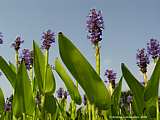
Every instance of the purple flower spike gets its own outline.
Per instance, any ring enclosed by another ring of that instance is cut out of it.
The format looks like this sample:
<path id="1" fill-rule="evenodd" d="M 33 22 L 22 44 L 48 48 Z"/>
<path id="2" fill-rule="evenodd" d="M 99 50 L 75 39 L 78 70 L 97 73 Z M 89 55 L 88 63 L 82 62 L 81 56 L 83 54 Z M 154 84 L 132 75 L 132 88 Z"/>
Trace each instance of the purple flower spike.
<path id="1" fill-rule="evenodd" d="M 23 59 L 26 66 L 27 70 L 30 70 L 32 68 L 33 62 L 33 56 L 32 51 L 31 51 L 28 49 L 23 49 L 22 52 L 23 56 L 22 57 L 22 61 Z"/>
<path id="2" fill-rule="evenodd" d="M 131 103 L 132 101 L 132 96 L 129 95 L 127 98 L 127 103 Z"/>
<path id="3" fill-rule="evenodd" d="M 113 88 L 115 88 L 115 85 L 116 73 L 115 74 L 113 70 L 109 70 L 107 69 L 105 73 L 105 77 L 106 76 L 108 80 L 105 80 L 106 84 L 107 82 L 111 83 Z"/>
<path id="4" fill-rule="evenodd" d="M 50 50 L 48 49 L 50 48 L 52 43 L 55 43 L 55 36 L 54 32 L 53 32 L 50 30 L 46 31 L 48 32 L 43 32 L 42 41 L 43 39 L 42 46 L 41 45 L 42 49 Z"/>
<path id="5" fill-rule="evenodd" d="M 102 31 L 104 28 L 104 23 L 103 18 L 101 12 L 102 11 L 98 11 L 97 13 L 96 9 L 91 9 L 89 14 L 88 16 L 87 23 L 88 33 L 89 33 L 87 37 L 87 38 L 91 40 L 92 44 L 97 45 L 99 41 L 103 40 L 102 39 Z"/>
<path id="6" fill-rule="evenodd" d="M 17 51 L 20 49 L 20 45 L 25 41 L 20 39 L 22 38 L 18 37 L 17 37 L 14 43 L 13 42 L 11 46 L 15 48 L 16 52 Z"/>
<path id="7" fill-rule="evenodd" d="M 1 32 L 0 33 L 0 44 L 3 44 L 3 36 Z"/>
<path id="8" fill-rule="evenodd" d="M 150 41 L 151 42 L 147 43 L 147 50 L 148 54 L 152 56 L 153 59 L 157 59 L 155 58 L 159 57 L 160 53 L 160 46 L 159 41 L 158 41 L 155 39 L 150 39 Z"/>
<path id="9" fill-rule="evenodd" d="M 57 96 L 58 98 L 62 98 L 64 93 L 64 92 L 63 88 L 59 88 L 57 92 Z"/>
<path id="10" fill-rule="evenodd" d="M 147 71 L 147 66 L 149 63 L 149 58 L 147 54 L 148 53 L 146 53 L 144 48 L 140 49 L 138 49 L 138 53 L 136 55 L 137 60 L 137 64 L 140 69 L 140 70 L 142 73 L 146 73 Z"/>

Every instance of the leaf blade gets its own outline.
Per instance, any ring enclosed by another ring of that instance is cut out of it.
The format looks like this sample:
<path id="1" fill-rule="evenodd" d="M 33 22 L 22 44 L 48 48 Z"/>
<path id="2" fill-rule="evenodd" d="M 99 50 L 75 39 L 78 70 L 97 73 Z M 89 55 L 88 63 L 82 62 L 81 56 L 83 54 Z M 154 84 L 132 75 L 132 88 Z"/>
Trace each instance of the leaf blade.
<path id="1" fill-rule="evenodd" d="M 29 115 L 32 115 L 34 111 L 35 102 L 34 102 L 32 89 L 31 85 L 27 72 L 26 68 L 24 64 L 25 63 L 21 63 L 19 69 L 18 68 L 17 80 L 15 86 L 15 88 L 13 100 L 13 112 L 16 117 L 17 115 L 17 117 L 22 115 L 22 113 L 25 113 Z"/>
<path id="2" fill-rule="evenodd" d="M 1 55 L 0 58 L 0 68 L 7 78 L 11 84 L 13 88 L 15 88 L 16 74 L 11 68 L 8 64 Z"/>
<path id="3" fill-rule="evenodd" d="M 74 102 L 80 105 L 82 101 L 81 98 L 80 94 L 77 87 L 75 85 L 70 77 L 67 73 L 67 72 L 60 62 L 61 61 L 57 58 L 55 61 L 55 69 L 56 71 L 59 75 L 65 84 L 65 87 L 66 85 L 68 92 L 69 90 L 70 97 L 71 95 L 72 100 L 76 101 Z"/>
<path id="4" fill-rule="evenodd" d="M 70 40 L 61 33 L 60 32 L 58 37 L 59 45 L 59 49 L 61 58 L 63 62 L 71 73 L 81 86 L 87 95 L 90 102 L 95 104 L 97 107 L 105 109 L 108 109 L 111 102 L 111 99 L 108 91 L 103 82 L 99 76 L 83 55 L 81 53 L 73 44 Z M 98 86 L 98 90 L 97 88 Z"/>
<path id="5" fill-rule="evenodd" d="M 122 76 L 118 84 L 118 85 L 115 89 L 113 93 L 111 98 L 112 100 L 112 115 L 118 115 L 119 111 L 119 107 L 121 94 L 122 82 L 123 77 Z"/>
<path id="6" fill-rule="evenodd" d="M 134 96 L 133 100 L 134 99 L 136 111 L 135 111 L 138 115 L 143 113 L 144 105 L 144 88 L 132 74 L 125 65 L 125 64 L 122 63 L 121 66 L 122 72 L 125 79 L 129 87 L 133 93 L 133 98 Z M 142 107 L 139 107 L 140 106 Z"/>

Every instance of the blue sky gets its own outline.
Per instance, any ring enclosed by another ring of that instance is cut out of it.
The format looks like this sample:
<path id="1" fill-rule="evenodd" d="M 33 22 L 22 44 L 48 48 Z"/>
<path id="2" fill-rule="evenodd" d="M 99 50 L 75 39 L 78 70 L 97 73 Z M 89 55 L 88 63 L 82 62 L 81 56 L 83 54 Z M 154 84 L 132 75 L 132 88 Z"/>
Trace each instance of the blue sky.
<path id="1" fill-rule="evenodd" d="M 39 44 L 41 42 L 41 38 L 42 32 L 48 29 L 54 30 L 56 34 L 61 31 L 67 36 L 72 39 L 73 43 L 78 47 L 94 67 L 95 66 L 94 55 L 94 51 L 93 47 L 90 42 L 86 37 L 87 36 L 86 27 L 86 18 L 91 8 L 95 8 L 98 10 L 102 10 L 102 14 L 104 19 L 105 29 L 103 33 L 103 39 L 101 43 L 101 76 L 104 80 L 104 72 L 106 68 L 111 68 L 118 73 L 118 79 L 121 75 L 120 64 L 123 62 L 127 64 L 130 69 L 135 75 L 135 76 L 141 80 L 143 79 L 136 64 L 136 50 L 139 48 L 146 47 L 146 42 L 151 38 L 155 38 L 160 40 L 160 13 L 159 15 L 160 7 L 160 0 L 1 0 L 0 7 L 0 30 L 4 35 L 4 45 L 0 45 L 0 55 L 4 56 L 6 60 L 14 62 L 14 50 L 10 47 L 11 43 L 15 40 L 16 36 L 21 36 L 24 40 L 23 48 L 32 48 L 32 40 L 36 40 Z M 9 96 L 12 90 L 10 89 L 11 87 L 3 75 L 0 79 L 0 87 L 5 91 L 5 95 Z M 52 65 L 54 60 L 58 55 L 58 47 L 57 42 L 50 51 L 50 62 Z M 56 74 L 57 82 L 57 87 L 64 85 Z M 126 85 L 124 83 L 123 89 L 126 89 Z M 153 70 L 148 70 L 149 74 Z"/>

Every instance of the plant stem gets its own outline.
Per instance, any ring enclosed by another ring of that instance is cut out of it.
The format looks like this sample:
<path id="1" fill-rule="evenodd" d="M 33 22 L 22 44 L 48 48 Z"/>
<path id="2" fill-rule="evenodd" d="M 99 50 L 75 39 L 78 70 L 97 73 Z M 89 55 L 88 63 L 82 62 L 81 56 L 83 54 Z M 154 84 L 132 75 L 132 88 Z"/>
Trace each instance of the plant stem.
<path id="1" fill-rule="evenodd" d="M 158 97 L 156 101 L 156 107 L 157 105 L 156 109 L 157 107 L 156 113 L 157 111 L 157 120 L 159 120 L 159 106 Z"/>
<path id="2" fill-rule="evenodd" d="M 25 120 L 26 116 L 24 112 L 22 115 L 23 120 Z"/>
<path id="3" fill-rule="evenodd" d="M 109 83 L 109 87 L 110 95 L 114 94 L 113 93 L 112 83 Z"/>
<path id="4" fill-rule="evenodd" d="M 91 106 L 92 116 L 92 120 L 96 120 L 95 117 L 95 107 L 93 103 Z"/>
<path id="5" fill-rule="evenodd" d="M 71 113 L 71 119 L 74 120 L 75 120 L 76 107 L 74 101 L 72 99 L 71 103 L 71 107 L 72 105 L 71 110 L 72 108 Z"/>
<path id="6" fill-rule="evenodd" d="M 129 110 L 131 116 L 132 114 L 132 112 L 131 103 L 129 103 Z"/>
<path id="7" fill-rule="evenodd" d="M 89 120 L 91 120 L 91 106 L 89 102 L 90 101 L 86 102 L 88 103 L 87 107 L 88 105 L 88 110 Z"/>
<path id="8" fill-rule="evenodd" d="M 16 65 L 17 71 L 18 73 L 18 69 L 19 59 L 19 54 L 17 50 L 16 49 L 15 61 L 16 59 Z"/>
<path id="9" fill-rule="evenodd" d="M 35 85 L 33 77 L 33 71 L 32 67 L 29 71 L 30 80 L 32 85 L 32 90 L 34 93 L 34 86 L 35 88 L 34 84 Z"/>
<path id="10" fill-rule="evenodd" d="M 148 77 L 147 79 L 147 74 L 145 73 L 143 73 L 144 80 L 144 84 L 145 88 L 147 85 L 148 79 L 147 81 Z"/>
<path id="11" fill-rule="evenodd" d="M 95 53 L 96 61 L 96 71 L 99 76 L 100 76 L 100 49 L 99 44 L 96 44 L 95 48 L 96 47 Z M 88 108 L 91 109 L 89 114 L 92 113 L 92 120 L 95 120 L 96 116 L 95 112 L 95 108 L 94 104 L 88 106 L 92 108 Z"/>
<path id="12" fill-rule="evenodd" d="M 96 50 L 95 54 L 96 58 L 96 71 L 99 76 L 100 74 L 100 48 L 98 44 L 96 46 Z"/>
<path id="13" fill-rule="evenodd" d="M 48 62 L 49 51 L 47 50 L 46 49 L 45 56 L 45 66 L 44 71 L 45 69 L 44 73 L 43 86 L 44 92 L 45 90 L 45 85 L 46 87 L 45 82 L 47 76 L 47 72 Z M 43 64 L 43 63 L 42 62 L 42 64 Z"/>
<path id="14" fill-rule="evenodd" d="M 156 119 L 159 120 L 159 101 L 158 103 L 159 98 L 157 96 L 156 105 L 156 117 L 157 115 Z M 155 66 L 156 64 L 158 60 L 159 59 L 154 59 L 154 60 Z"/>

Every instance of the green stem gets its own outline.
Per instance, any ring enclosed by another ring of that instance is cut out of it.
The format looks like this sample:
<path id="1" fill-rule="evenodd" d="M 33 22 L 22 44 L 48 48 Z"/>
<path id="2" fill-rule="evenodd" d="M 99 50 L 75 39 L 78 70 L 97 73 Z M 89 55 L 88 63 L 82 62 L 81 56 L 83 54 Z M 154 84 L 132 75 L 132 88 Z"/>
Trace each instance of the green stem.
<path id="1" fill-rule="evenodd" d="M 156 113 L 157 111 L 157 120 L 159 120 L 159 108 L 158 97 L 156 101 L 156 107 L 157 105 L 156 109 L 157 107 Z"/>
<path id="2" fill-rule="evenodd" d="M 156 117 L 157 115 L 156 119 L 159 120 L 159 101 L 158 103 L 159 98 L 157 98 L 156 103 Z M 156 64 L 158 60 L 159 59 L 154 59 L 154 63 Z"/>
<path id="3" fill-rule="evenodd" d="M 99 76 L 100 74 L 100 48 L 98 44 L 96 46 L 96 54 L 95 52 L 96 60 L 96 71 Z"/>
<path id="4" fill-rule="evenodd" d="M 44 120 L 45 119 L 45 115 L 44 106 L 45 99 L 45 95 L 42 95 L 41 98 L 41 106 L 40 104 L 41 108 L 41 116 Z"/>
<path id="5" fill-rule="evenodd" d="M 96 44 L 95 48 L 96 47 L 95 55 L 96 59 L 96 71 L 99 76 L 100 76 L 100 49 L 99 44 Z M 95 107 L 93 103 L 91 106 L 89 102 L 88 106 L 89 108 L 89 120 L 91 119 L 91 115 L 90 115 L 92 112 L 92 120 L 95 120 L 96 117 L 95 112 Z"/>
<path id="6" fill-rule="evenodd" d="M 91 106 L 88 100 L 88 110 L 89 120 L 91 120 Z"/>
<path id="7" fill-rule="evenodd" d="M 92 116 L 92 120 L 96 120 L 95 117 L 95 107 L 93 103 L 91 106 Z"/>
<path id="8" fill-rule="evenodd" d="M 16 65 L 17 71 L 18 73 L 18 69 L 19 59 L 19 54 L 17 50 L 16 49 L 15 61 L 16 59 Z"/>
<path id="9" fill-rule="evenodd" d="M 72 108 L 71 113 L 71 119 L 74 120 L 75 120 L 76 107 L 74 101 L 72 99 L 71 104 Z"/>
<path id="10" fill-rule="evenodd" d="M 129 104 L 129 108 L 130 112 L 129 110 L 131 116 L 132 114 L 132 112 L 131 103 Z"/>
<path id="11" fill-rule="evenodd" d="M 110 95 L 114 94 L 113 93 L 112 83 L 109 83 L 109 87 Z"/>
<path id="12" fill-rule="evenodd" d="M 144 84 L 145 88 L 147 85 L 148 79 L 147 81 L 148 77 L 147 79 L 147 74 L 145 73 L 143 73 L 144 80 Z"/>
<path id="13" fill-rule="evenodd" d="M 30 80 L 32 85 L 32 90 L 34 93 L 34 86 L 35 88 L 34 83 L 33 74 L 33 70 L 32 67 L 29 71 Z"/>
<path id="14" fill-rule="evenodd" d="M 46 87 L 45 82 L 47 76 L 47 72 L 48 62 L 49 51 L 47 50 L 46 49 L 45 56 L 45 68 L 43 69 L 45 69 L 44 73 L 43 86 L 44 92 L 45 90 L 45 85 Z M 43 63 L 42 62 L 42 64 L 43 64 Z"/>
<path id="15" fill-rule="evenodd" d="M 24 120 L 25 120 L 26 116 L 24 112 L 22 115 L 23 119 Z"/>

